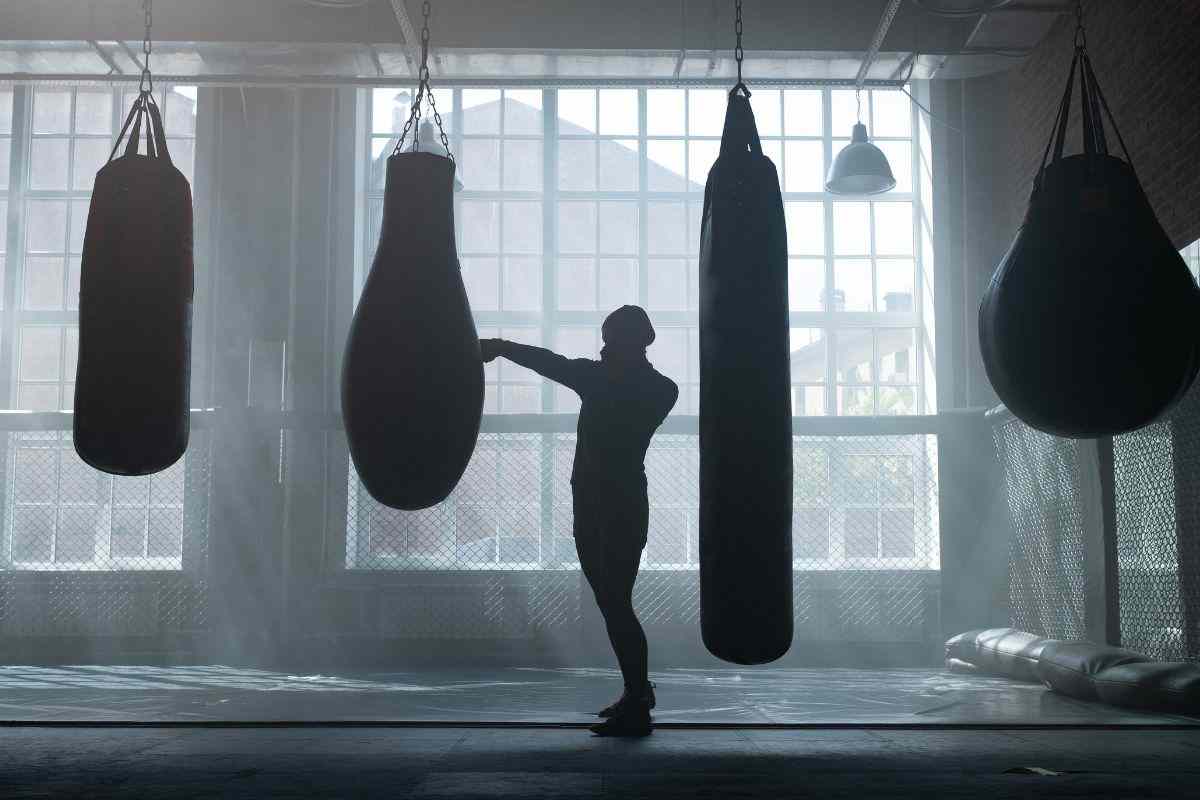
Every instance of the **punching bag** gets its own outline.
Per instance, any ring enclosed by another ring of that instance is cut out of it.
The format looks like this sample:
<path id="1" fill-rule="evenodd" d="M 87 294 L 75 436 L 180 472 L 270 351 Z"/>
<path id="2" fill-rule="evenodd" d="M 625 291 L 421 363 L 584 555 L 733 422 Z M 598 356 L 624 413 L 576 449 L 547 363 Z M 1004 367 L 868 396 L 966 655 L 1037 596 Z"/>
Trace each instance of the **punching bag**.
<path id="1" fill-rule="evenodd" d="M 79 342 L 73 420 L 73 442 L 80 459 L 97 469 L 117 475 L 143 475 L 166 469 L 185 453 L 189 436 L 190 340 L 193 289 L 192 204 L 188 179 L 171 163 L 159 110 L 149 90 L 136 98 L 106 165 L 97 173 L 84 237 L 79 294 Z M 138 140 L 144 130 L 146 154 L 138 154 Z M 113 159 L 127 134 L 123 156 Z"/>
<path id="2" fill-rule="evenodd" d="M 740 84 L 729 97 L 719 155 L 707 178 L 702 220 L 700 262 L 700 486 L 699 539 L 702 637 L 707 648 L 717 657 L 739 664 L 759 664 L 774 660 L 788 651 L 792 636 L 792 447 L 786 229 L 776 167 L 763 155 L 747 93 Z"/>
<path id="3" fill-rule="evenodd" d="M 1109 155 L 1102 108 L 1124 149 L 1084 47 L 1077 47 L 1051 141 L 1046 148 L 1023 223 L 984 294 L 979 312 L 979 337 L 984 366 L 997 395 L 1016 416 L 1035 428 L 1054 435 L 1075 438 L 1108 436 L 1145 426 L 1167 411 L 1189 389 L 1200 363 L 1194 325 L 1200 317 L 1200 295 L 1183 260 L 1159 224 L 1129 161 Z M 1076 73 L 1080 81 L 1084 153 L 1062 156 Z"/>
<path id="4" fill-rule="evenodd" d="M 361 481 L 375 500 L 397 509 L 416 511 L 444 501 L 459 481 L 474 450 L 481 419 L 484 383 L 479 341 L 465 291 L 455 247 L 452 194 L 456 166 L 450 158 L 426 152 L 395 152 L 388 160 L 381 237 L 352 322 L 345 351 L 341 384 L 343 417 L 353 463 Z"/>

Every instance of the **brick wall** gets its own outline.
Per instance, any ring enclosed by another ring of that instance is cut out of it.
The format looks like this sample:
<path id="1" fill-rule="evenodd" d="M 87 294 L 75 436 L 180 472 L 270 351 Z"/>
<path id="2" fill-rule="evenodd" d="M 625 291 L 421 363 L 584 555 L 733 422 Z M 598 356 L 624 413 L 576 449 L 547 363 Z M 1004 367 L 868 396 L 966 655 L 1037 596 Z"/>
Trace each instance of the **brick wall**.
<path id="1" fill-rule="evenodd" d="M 1088 48 L 1098 78 L 1151 203 L 1169 236 L 1181 248 L 1200 237 L 1200 0 L 1088 0 L 1084 3 Z M 1007 149 L 1007 194 L 1012 231 L 1020 222 L 1063 89 L 1072 53 L 1075 15 L 1064 15 L 1030 58 L 1006 75 L 1010 116 Z M 1067 151 L 1080 150 L 1077 85 Z M 1120 146 L 1110 137 L 1110 150 Z"/>

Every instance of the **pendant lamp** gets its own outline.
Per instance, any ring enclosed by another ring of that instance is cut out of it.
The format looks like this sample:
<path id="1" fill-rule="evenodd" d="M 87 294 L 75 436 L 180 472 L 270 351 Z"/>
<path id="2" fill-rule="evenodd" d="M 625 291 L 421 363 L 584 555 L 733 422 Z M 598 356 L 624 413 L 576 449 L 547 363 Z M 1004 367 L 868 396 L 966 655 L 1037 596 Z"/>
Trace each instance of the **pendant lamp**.
<path id="1" fill-rule="evenodd" d="M 928 12 L 939 16 L 954 17 L 975 16 L 996 10 L 1009 4 L 1012 0 L 914 0 L 915 4 L 920 8 Z"/>
<path id="2" fill-rule="evenodd" d="M 853 128 L 851 142 L 837 154 L 826 177 L 825 188 L 830 192 L 836 194 L 868 195 L 886 192 L 896 187 L 896 181 L 886 157 L 882 151 L 870 142 L 866 127 L 861 121 L 861 100 L 859 100 L 858 120 Z"/>

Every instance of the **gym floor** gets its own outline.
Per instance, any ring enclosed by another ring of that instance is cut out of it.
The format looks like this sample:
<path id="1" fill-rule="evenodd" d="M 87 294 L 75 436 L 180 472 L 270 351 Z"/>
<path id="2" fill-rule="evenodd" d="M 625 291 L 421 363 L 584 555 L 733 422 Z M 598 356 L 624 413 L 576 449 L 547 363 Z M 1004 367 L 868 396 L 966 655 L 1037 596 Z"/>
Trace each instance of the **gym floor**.
<path id="1" fill-rule="evenodd" d="M 172 667 L 0 667 L 0 798 L 219 797 L 593 798 L 764 797 L 1080 797 L 1179 798 L 1200 795 L 1200 719 L 1132 713 L 1062 698 L 1035 685 L 947 673 L 940 670 L 759 669 L 672 670 L 655 673 L 659 698 L 656 734 L 644 740 L 599 740 L 586 731 L 590 711 L 612 699 L 620 685 L 615 671 L 596 669 L 526 669 L 315 675 L 210 666 Z"/>

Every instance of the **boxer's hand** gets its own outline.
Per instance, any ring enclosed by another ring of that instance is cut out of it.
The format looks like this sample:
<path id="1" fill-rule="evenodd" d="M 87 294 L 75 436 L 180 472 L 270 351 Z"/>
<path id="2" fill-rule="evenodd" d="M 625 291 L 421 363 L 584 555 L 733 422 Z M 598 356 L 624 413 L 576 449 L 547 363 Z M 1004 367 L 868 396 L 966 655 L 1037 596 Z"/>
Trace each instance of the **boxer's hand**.
<path id="1" fill-rule="evenodd" d="M 480 344 L 482 359 L 485 363 L 490 362 L 502 354 L 504 340 L 495 338 L 481 339 Z"/>

